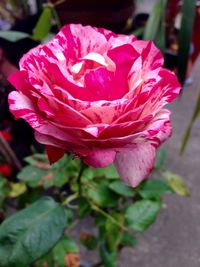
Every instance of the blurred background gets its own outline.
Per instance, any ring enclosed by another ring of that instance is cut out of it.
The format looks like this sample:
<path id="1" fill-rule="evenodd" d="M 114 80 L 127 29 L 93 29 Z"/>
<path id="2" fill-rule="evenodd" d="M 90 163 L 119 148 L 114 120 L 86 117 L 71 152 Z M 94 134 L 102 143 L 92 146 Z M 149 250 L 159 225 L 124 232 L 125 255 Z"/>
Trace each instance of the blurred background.
<path id="1" fill-rule="evenodd" d="M 44 148 L 35 142 L 32 131 L 24 121 L 15 121 L 9 112 L 7 98 L 9 92 L 13 89 L 7 81 L 7 77 L 18 68 L 19 61 L 23 54 L 39 44 L 47 42 L 50 38 L 58 32 L 62 25 L 69 23 L 80 23 L 109 29 L 117 33 L 134 34 L 138 39 L 153 40 L 161 50 L 165 59 L 165 67 L 176 73 L 183 88 L 180 98 L 168 107 L 172 110 L 172 121 L 174 128 L 174 134 L 165 146 L 168 153 L 168 168 L 182 175 L 189 185 L 192 195 L 189 199 L 183 199 L 175 196 L 166 200 L 166 211 L 159 216 L 157 223 L 140 237 L 138 246 L 134 249 L 124 249 L 120 257 L 119 267 L 130 267 L 134 266 L 151 267 L 200 267 L 200 229 L 199 225 L 200 217 L 199 170 L 200 156 L 200 123 L 197 119 L 200 112 L 199 82 L 200 62 L 199 56 L 200 50 L 200 1 L 192 0 L 101 0 L 54 0 L 50 1 L 32 0 L 0 0 L 0 7 L 0 173 L 11 180 L 24 164 L 23 158 L 36 151 L 41 153 Z M 90 253 L 83 250 L 88 263 L 96 257 L 94 253 Z M 179 152 L 185 149 L 187 143 L 187 147 L 184 154 L 180 157 Z M 88 222 L 81 227 L 87 227 Z"/>

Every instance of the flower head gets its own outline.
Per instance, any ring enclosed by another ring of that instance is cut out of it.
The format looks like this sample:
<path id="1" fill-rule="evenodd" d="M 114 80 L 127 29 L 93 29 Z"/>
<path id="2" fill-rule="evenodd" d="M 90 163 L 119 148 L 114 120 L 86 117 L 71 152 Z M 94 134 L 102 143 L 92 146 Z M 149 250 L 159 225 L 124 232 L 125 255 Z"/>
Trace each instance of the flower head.
<path id="1" fill-rule="evenodd" d="M 71 24 L 66 26 L 47 44 L 41 45 L 29 51 L 20 61 L 20 70 L 9 77 L 9 81 L 15 86 L 18 91 L 13 91 L 9 96 L 10 109 L 16 118 L 23 118 L 34 128 L 36 140 L 41 143 L 46 145 L 48 155 L 51 162 L 56 161 L 67 151 L 78 154 L 85 163 L 94 167 L 104 167 L 114 162 L 117 170 L 122 179 L 131 186 L 136 186 L 148 175 L 154 164 L 156 148 L 171 135 L 171 129 L 169 118 L 170 112 L 162 107 L 171 101 L 179 94 L 180 86 L 175 75 L 162 67 L 163 63 L 163 58 L 160 52 L 154 45 L 152 41 L 139 41 L 133 36 L 117 35 L 108 30 L 85 26 Z"/>

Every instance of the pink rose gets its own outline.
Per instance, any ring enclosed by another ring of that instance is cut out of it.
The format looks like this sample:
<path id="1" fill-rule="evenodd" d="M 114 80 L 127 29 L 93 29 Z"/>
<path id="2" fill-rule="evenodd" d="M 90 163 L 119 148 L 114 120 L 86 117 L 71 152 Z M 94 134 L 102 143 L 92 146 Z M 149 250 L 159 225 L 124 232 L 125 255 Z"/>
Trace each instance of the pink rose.
<path id="1" fill-rule="evenodd" d="M 163 63 L 163 58 L 161 54 L 151 41 L 139 41 L 133 36 L 117 35 L 107 30 L 78 25 L 69 25 L 64 27 L 48 44 L 40 45 L 24 55 L 20 62 L 20 70 L 9 77 L 9 81 L 16 87 L 18 91 L 13 91 L 9 96 L 10 109 L 16 118 L 23 118 L 33 127 L 37 141 L 46 145 L 49 158 L 51 162 L 58 160 L 67 151 L 77 154 L 87 164 L 94 167 L 104 167 L 114 162 L 117 170 L 122 179 L 128 184 L 135 187 L 148 175 L 154 164 L 156 148 L 171 135 L 171 129 L 169 118 L 170 112 L 162 107 L 171 101 L 179 94 L 180 86 L 175 75 L 162 67 Z"/>

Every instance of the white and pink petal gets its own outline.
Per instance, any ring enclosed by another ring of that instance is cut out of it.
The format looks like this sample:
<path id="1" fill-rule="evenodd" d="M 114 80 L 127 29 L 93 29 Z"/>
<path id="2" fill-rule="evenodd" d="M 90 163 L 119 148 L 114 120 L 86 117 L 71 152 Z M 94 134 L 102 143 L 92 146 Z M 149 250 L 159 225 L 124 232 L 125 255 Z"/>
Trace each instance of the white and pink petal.
<path id="1" fill-rule="evenodd" d="M 119 175 L 124 182 L 128 185 L 133 187 L 137 187 L 143 180 L 147 178 L 152 169 L 154 165 L 155 159 L 156 154 L 155 149 L 151 144 L 147 142 L 142 142 L 144 143 L 139 143 L 134 145 L 136 146 L 129 150 L 125 150 L 117 153 L 115 159 L 114 164 Z"/>

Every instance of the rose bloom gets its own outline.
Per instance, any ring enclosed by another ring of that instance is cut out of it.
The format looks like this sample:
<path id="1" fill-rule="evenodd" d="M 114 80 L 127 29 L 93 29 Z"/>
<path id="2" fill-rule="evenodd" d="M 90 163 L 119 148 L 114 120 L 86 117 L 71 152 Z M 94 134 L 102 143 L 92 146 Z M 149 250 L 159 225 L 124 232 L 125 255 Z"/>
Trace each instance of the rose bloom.
<path id="1" fill-rule="evenodd" d="M 0 174 L 4 176 L 5 177 L 9 177 L 12 173 L 12 168 L 6 163 L 2 163 L 0 166 Z"/>
<path id="2" fill-rule="evenodd" d="M 113 163 L 124 182 L 134 187 L 138 185 L 149 173 L 153 167 L 158 146 L 170 136 L 171 130 L 169 119 L 170 112 L 162 107 L 171 101 L 179 94 L 180 86 L 175 75 L 162 67 L 163 63 L 163 57 L 152 41 L 139 41 L 133 36 L 117 35 L 110 31 L 100 28 L 72 24 L 63 27 L 59 33 L 47 44 L 41 45 L 29 51 L 20 61 L 20 70 L 10 76 L 9 80 L 18 91 L 11 92 L 9 96 L 10 109 L 16 118 L 24 118 L 35 131 L 35 139 L 46 146 L 50 162 L 55 162 L 67 151 L 79 156 L 85 164 L 97 168 L 105 167 Z"/>

